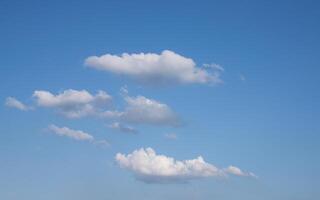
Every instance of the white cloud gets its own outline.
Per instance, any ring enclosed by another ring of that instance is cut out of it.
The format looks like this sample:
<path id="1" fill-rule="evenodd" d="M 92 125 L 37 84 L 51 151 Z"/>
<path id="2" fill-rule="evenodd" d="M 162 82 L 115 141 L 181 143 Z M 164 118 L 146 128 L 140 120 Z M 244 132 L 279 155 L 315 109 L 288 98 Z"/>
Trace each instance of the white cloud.
<path id="1" fill-rule="evenodd" d="M 143 96 L 137 96 L 133 97 L 128 95 L 128 91 L 125 86 L 120 90 L 121 97 L 125 100 L 124 108 L 117 110 L 111 110 L 112 97 L 104 91 L 99 91 L 95 94 L 92 94 L 85 90 L 75 90 L 71 89 L 65 90 L 57 94 L 54 94 L 45 90 L 38 90 L 34 91 L 33 95 L 36 105 L 34 106 L 49 108 L 66 117 L 71 118 L 78 118 L 90 116 L 93 117 L 100 117 L 120 123 L 131 124 L 145 124 L 152 125 L 175 126 L 180 125 L 180 120 L 176 113 L 173 112 L 169 106 L 156 100 L 147 98 Z M 15 107 L 26 110 L 29 108 L 20 102 L 10 96 L 7 100 L 6 105 Z M 136 132 L 132 127 L 121 124 L 113 124 L 110 128 L 118 129 L 123 132 Z"/>
<path id="2" fill-rule="evenodd" d="M 105 140 L 95 140 L 93 143 L 99 146 L 103 147 L 107 147 L 111 146 L 109 142 Z"/>
<path id="3" fill-rule="evenodd" d="M 229 168 L 224 169 L 225 172 L 233 175 L 240 176 L 247 176 L 256 177 L 256 175 L 251 172 L 244 172 L 240 169 L 237 167 L 230 165 L 232 166 L 227 167 Z"/>
<path id="4" fill-rule="evenodd" d="M 136 129 L 130 126 L 123 125 L 123 124 L 119 122 L 115 122 L 111 124 L 108 127 L 115 130 L 126 133 L 136 134 L 139 132 Z"/>
<path id="5" fill-rule="evenodd" d="M 122 86 L 120 89 L 120 94 L 123 96 L 127 96 L 129 93 L 128 88 L 125 84 L 125 86 Z"/>
<path id="6" fill-rule="evenodd" d="M 127 126 L 119 122 L 115 122 L 111 124 L 108 127 L 114 130 L 119 131 L 125 133 L 129 133 L 136 134 L 139 132 L 136 129 L 130 126 Z"/>
<path id="7" fill-rule="evenodd" d="M 204 67 L 213 69 L 217 70 L 218 73 L 218 71 L 223 72 L 224 70 L 224 69 L 221 65 L 214 63 L 210 63 L 212 64 L 203 64 Z"/>
<path id="8" fill-rule="evenodd" d="M 100 91 L 95 95 L 90 94 L 87 90 L 77 90 L 69 89 L 55 95 L 48 91 L 40 90 L 34 92 L 33 96 L 36 100 L 38 106 L 45 107 L 49 107 L 57 109 L 59 113 L 60 113 L 69 118 L 78 118 L 90 115 L 93 115 L 105 108 L 111 103 L 112 97 L 104 91 Z"/>
<path id="9" fill-rule="evenodd" d="M 64 136 L 77 140 L 79 140 L 94 141 L 94 137 L 88 133 L 84 132 L 80 130 L 74 130 L 67 127 L 59 127 L 55 125 L 51 124 L 53 125 L 49 125 L 48 129 L 52 132 L 60 136 Z"/>
<path id="10" fill-rule="evenodd" d="M 20 110 L 25 111 L 32 109 L 32 108 L 24 104 L 18 100 L 12 97 L 7 97 L 5 103 L 6 106 L 15 108 Z"/>
<path id="11" fill-rule="evenodd" d="M 115 158 L 120 167 L 128 170 L 134 173 L 137 179 L 149 183 L 159 183 L 182 182 L 186 182 L 190 180 L 195 179 L 207 177 L 217 177 L 221 176 L 223 177 L 227 175 L 225 170 L 220 169 L 213 165 L 204 161 L 204 159 L 200 156 L 194 159 L 190 160 L 181 160 L 183 161 L 175 160 L 174 158 L 163 155 L 157 155 L 155 151 L 151 148 L 141 149 L 133 151 L 132 153 L 127 155 L 119 153 L 116 154 Z"/>
<path id="12" fill-rule="evenodd" d="M 102 114 L 102 116 L 110 118 L 114 118 L 122 121 L 130 123 L 143 124 L 162 125 L 175 126 L 179 125 L 179 120 L 176 114 L 172 111 L 168 105 L 162 103 L 152 99 L 149 99 L 143 96 L 131 97 L 127 96 L 124 98 L 127 104 L 124 111 L 107 111 Z"/>
<path id="13" fill-rule="evenodd" d="M 176 140 L 178 138 L 176 134 L 174 133 L 167 133 L 163 136 L 167 139 L 172 140 Z"/>
<path id="14" fill-rule="evenodd" d="M 178 84 L 207 83 L 215 84 L 217 83 L 221 83 L 220 74 L 221 68 L 212 67 L 211 72 L 205 69 L 198 67 L 192 59 L 180 55 L 170 50 L 164 50 L 161 54 L 151 53 L 130 54 L 124 53 L 120 56 L 117 55 L 107 54 L 100 56 L 90 56 L 85 61 L 85 65 L 96 69 L 111 72 L 116 74 L 128 76 L 142 83 L 149 85 L 161 85 Z"/>
<path id="15" fill-rule="evenodd" d="M 138 96 L 136 97 L 126 97 L 125 100 L 127 102 L 127 106 L 124 113 L 123 112 L 122 118 L 126 121 L 136 123 L 147 123 L 151 124 L 170 125 L 176 125 L 178 124 L 178 120 L 176 114 L 172 111 L 168 105 L 162 103 L 152 99 L 149 99 L 143 96 Z"/>
<path id="16" fill-rule="evenodd" d="M 59 127 L 55 125 L 52 124 L 48 126 L 48 130 L 57 135 L 62 136 L 68 137 L 75 140 L 84 141 L 88 141 L 94 144 L 101 146 L 109 146 L 109 143 L 105 140 L 97 140 L 90 134 L 81 130 L 76 130 L 66 127 Z"/>

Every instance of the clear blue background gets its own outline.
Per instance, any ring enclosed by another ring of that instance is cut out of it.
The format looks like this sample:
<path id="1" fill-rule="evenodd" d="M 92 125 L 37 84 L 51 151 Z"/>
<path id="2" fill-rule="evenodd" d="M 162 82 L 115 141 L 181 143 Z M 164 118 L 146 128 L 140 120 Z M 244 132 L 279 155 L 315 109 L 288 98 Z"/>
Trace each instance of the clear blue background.
<path id="1" fill-rule="evenodd" d="M 0 98 L 4 103 L 6 96 L 13 96 L 28 104 L 32 102 L 31 93 L 37 89 L 48 90 L 55 93 L 67 89 L 86 89 L 92 93 L 100 89 L 107 91 L 120 101 L 119 88 L 126 84 L 131 95 L 142 95 L 167 103 L 185 120 L 185 126 L 178 128 L 152 127 L 139 127 L 141 133 L 136 136 L 115 133 L 106 127 L 106 122 L 92 119 L 68 120 L 43 109 L 32 112 L 24 112 L 0 106 L 0 199 L 21 200 L 92 199 L 96 200 L 109 199 L 214 199 L 227 200 L 231 199 L 248 200 L 314 200 L 320 198 L 320 128 L 319 124 L 320 114 L 319 73 L 320 43 L 319 34 L 320 4 L 316 1 L 79 1 L 26 1 L 0 0 Z M 159 88 L 144 87 L 110 74 L 85 68 L 82 63 L 87 56 L 109 53 L 118 54 L 125 52 L 151 52 L 160 53 L 165 48 L 195 60 L 198 64 L 215 62 L 226 68 L 223 76 L 224 84 L 217 86 L 194 85 Z M 258 175 L 259 179 L 234 178 L 224 181 L 213 179 L 200 180 L 187 184 L 151 185 L 136 181 L 131 174 L 118 168 L 113 161 L 116 152 L 128 153 L 135 149 L 150 146 L 160 153 L 180 159 L 189 159 L 201 155 L 209 162 L 221 167 L 233 164 Z M 112 143 L 112 148 L 102 149 L 90 144 L 78 142 L 46 133 L 43 129 L 51 123 L 83 130 L 101 138 L 105 138 Z M 174 141 L 166 140 L 162 135 L 168 132 L 176 132 L 179 138 Z M 246 77 L 245 81 L 239 80 L 240 73 Z"/>

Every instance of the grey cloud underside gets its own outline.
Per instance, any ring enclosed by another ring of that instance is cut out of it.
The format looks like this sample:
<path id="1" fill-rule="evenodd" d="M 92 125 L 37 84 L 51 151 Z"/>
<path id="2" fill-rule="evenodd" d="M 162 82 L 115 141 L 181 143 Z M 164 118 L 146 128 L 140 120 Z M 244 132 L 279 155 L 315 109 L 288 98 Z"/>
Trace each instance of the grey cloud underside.
<path id="1" fill-rule="evenodd" d="M 147 98 L 142 96 L 132 97 L 126 96 L 125 99 L 126 105 L 124 111 L 108 111 L 104 112 L 101 116 L 111 119 L 116 119 L 126 123 L 141 124 L 161 125 L 166 126 L 177 126 L 180 124 L 180 120 L 176 113 L 173 112 L 169 106 L 165 104 L 152 99 Z"/>

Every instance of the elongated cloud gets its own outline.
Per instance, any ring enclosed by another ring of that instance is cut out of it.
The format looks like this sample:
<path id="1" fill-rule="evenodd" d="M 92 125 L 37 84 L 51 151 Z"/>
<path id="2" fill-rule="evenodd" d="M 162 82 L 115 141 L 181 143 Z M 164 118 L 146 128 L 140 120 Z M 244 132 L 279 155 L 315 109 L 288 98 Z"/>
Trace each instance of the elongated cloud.
<path id="1" fill-rule="evenodd" d="M 168 105 L 152 99 L 149 99 L 143 96 L 132 97 L 126 96 L 125 100 L 127 104 L 124 111 L 108 111 L 103 113 L 102 116 L 118 119 L 122 121 L 130 123 L 145 124 L 160 125 L 175 126 L 179 124 L 179 120 L 177 116 L 171 109 Z"/>
<path id="2" fill-rule="evenodd" d="M 213 68 L 207 70 L 203 68 L 197 67 L 196 63 L 190 58 L 185 57 L 169 50 L 164 50 L 161 54 L 151 53 L 146 53 L 132 54 L 124 53 L 120 56 L 117 55 L 107 54 L 100 56 L 90 56 L 85 61 L 85 65 L 100 70 L 102 70 L 121 75 L 127 76 L 147 85 L 168 85 L 173 84 L 212 83 L 214 84 L 221 83 L 220 74 L 222 68 Z"/>
<path id="3" fill-rule="evenodd" d="M 174 126 L 180 125 L 180 120 L 176 113 L 174 113 L 170 107 L 166 104 L 153 99 L 150 99 L 141 95 L 133 97 L 128 95 L 128 90 L 122 87 L 121 91 L 121 95 L 125 102 L 125 104 L 123 108 L 119 110 L 111 110 L 112 98 L 106 91 L 99 91 L 95 94 L 92 94 L 85 90 L 80 90 L 68 89 L 56 94 L 51 93 L 50 91 L 42 90 L 36 90 L 32 95 L 35 101 L 37 107 L 51 108 L 58 113 L 68 118 L 78 118 L 90 116 L 93 117 L 100 117 L 117 122 L 110 127 L 111 128 L 124 132 L 136 132 L 133 128 L 123 124 L 146 124 L 151 125 Z M 27 110 L 32 108 L 23 104 L 19 101 L 9 96 L 6 101 L 6 105 L 22 110 Z"/>
<path id="4" fill-rule="evenodd" d="M 48 91 L 40 90 L 34 92 L 33 96 L 36 101 L 38 106 L 45 107 L 54 108 L 58 110 L 58 112 L 69 118 L 78 118 L 90 115 L 94 115 L 99 111 L 106 108 L 108 104 L 110 104 L 112 97 L 104 91 L 100 91 L 95 95 L 90 94 L 87 90 L 77 90 L 69 89 L 55 95 Z"/>
<path id="5" fill-rule="evenodd" d="M 76 130 L 66 127 L 59 127 L 55 125 L 52 124 L 48 126 L 48 130 L 55 134 L 60 136 L 64 136 L 75 140 L 82 141 L 87 141 L 100 146 L 109 146 L 109 143 L 105 140 L 98 140 L 96 139 L 90 134 L 81 130 Z"/>
<path id="6" fill-rule="evenodd" d="M 245 176 L 252 177 L 256 177 L 256 175 L 254 173 L 250 172 L 244 172 L 240 169 L 237 167 L 230 165 L 232 166 L 227 167 L 229 168 L 224 169 L 225 172 L 231 174 L 238 176 Z"/>
<path id="7" fill-rule="evenodd" d="M 115 130 L 125 133 L 137 134 L 139 132 L 136 129 L 130 126 L 127 126 L 119 122 L 115 122 L 111 124 L 108 127 L 114 130 Z"/>
<path id="8" fill-rule="evenodd" d="M 76 140 L 80 140 L 93 141 L 94 139 L 94 138 L 91 134 L 84 132 L 80 130 L 77 130 L 71 129 L 67 127 L 59 127 L 55 125 L 51 124 L 52 125 L 49 125 L 48 129 L 52 132 L 60 136 L 65 136 Z"/>
<path id="9" fill-rule="evenodd" d="M 15 108 L 23 111 L 26 111 L 31 109 L 32 108 L 24 104 L 18 100 L 12 97 L 8 97 L 7 99 L 6 97 L 5 105 L 9 107 Z"/>
<path id="10" fill-rule="evenodd" d="M 149 183 L 162 183 L 183 182 L 187 182 L 191 180 L 196 179 L 208 177 L 214 177 L 225 176 L 230 172 L 218 168 L 212 164 L 208 163 L 200 156 L 194 159 L 188 160 L 181 160 L 183 161 L 175 160 L 174 158 L 163 155 L 157 155 L 155 151 L 151 148 L 141 149 L 133 151 L 132 153 L 127 155 L 119 153 L 116 154 L 115 158 L 120 167 L 126 169 L 130 171 L 134 174 L 137 179 Z M 238 175 L 240 174 L 231 173 L 234 175 Z"/>

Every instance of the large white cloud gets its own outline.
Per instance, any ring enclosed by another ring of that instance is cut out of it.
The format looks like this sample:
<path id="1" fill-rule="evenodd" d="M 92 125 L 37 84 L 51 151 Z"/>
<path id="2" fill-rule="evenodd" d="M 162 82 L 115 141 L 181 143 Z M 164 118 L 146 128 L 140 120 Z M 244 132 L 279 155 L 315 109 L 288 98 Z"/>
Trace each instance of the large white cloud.
<path id="1" fill-rule="evenodd" d="M 179 120 L 177 116 L 171 109 L 168 105 L 152 99 L 149 99 L 143 96 L 139 96 L 135 97 L 125 96 L 126 106 L 124 111 L 108 111 L 103 113 L 102 116 L 110 118 L 118 119 L 125 122 L 139 124 L 165 125 L 171 126 L 175 126 L 179 124 Z"/>
<path id="2" fill-rule="evenodd" d="M 13 97 L 7 97 L 5 103 L 6 106 L 15 108 L 20 110 L 25 111 L 32 109 L 32 108 L 24 104 L 18 100 Z"/>
<path id="3" fill-rule="evenodd" d="M 189 84 L 194 83 L 221 83 L 220 74 L 222 68 L 213 67 L 205 69 L 203 68 L 197 67 L 196 63 L 190 58 L 185 57 L 169 50 L 164 50 L 161 54 L 151 53 L 146 53 L 132 54 L 124 53 L 120 56 L 117 55 L 107 54 L 100 56 L 90 56 L 85 61 L 85 65 L 100 70 L 108 71 L 113 73 L 130 77 L 142 83 L 149 85 Z"/>
<path id="4" fill-rule="evenodd" d="M 148 183 L 159 183 L 182 182 L 186 182 L 191 180 L 200 178 L 209 177 L 225 176 L 230 172 L 220 169 L 213 165 L 208 163 L 200 156 L 194 159 L 188 160 L 181 160 L 183 161 L 175 160 L 174 158 L 163 155 L 159 155 L 151 148 L 141 149 L 133 151 L 132 153 L 127 155 L 119 153 L 116 154 L 115 158 L 120 167 L 128 170 L 134 173 L 137 179 L 141 180 Z M 240 175 L 235 173 L 230 173 L 234 175 Z"/>
<path id="5" fill-rule="evenodd" d="M 112 97 L 104 91 L 100 91 L 95 95 L 90 94 L 87 90 L 77 90 L 69 89 L 55 95 L 48 91 L 38 90 L 34 92 L 33 96 L 36 100 L 38 106 L 45 107 L 49 107 L 57 109 L 59 113 L 60 113 L 67 117 L 72 118 L 77 118 L 95 114 L 99 111 L 106 108 L 108 104 L 110 104 Z"/>

